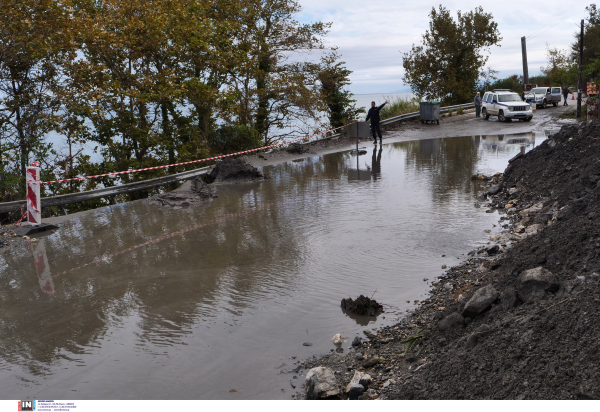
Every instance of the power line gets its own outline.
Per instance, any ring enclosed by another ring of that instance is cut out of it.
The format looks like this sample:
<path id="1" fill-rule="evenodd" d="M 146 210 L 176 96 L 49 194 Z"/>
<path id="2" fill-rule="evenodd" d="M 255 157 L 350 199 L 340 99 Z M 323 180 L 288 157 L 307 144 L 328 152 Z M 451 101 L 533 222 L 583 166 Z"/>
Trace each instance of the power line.
<path id="1" fill-rule="evenodd" d="M 528 40 L 530 40 L 537 37 L 543 33 L 551 27 L 547 27 L 556 24 L 556 21 L 551 21 L 553 22 L 548 23 L 525 38 Z M 581 12 L 581 8 L 574 13 L 570 15 L 567 19 L 572 17 Z M 560 15 L 564 14 L 566 12 L 572 8 L 570 7 L 567 9 L 562 13 Z M 576 26 L 579 28 L 579 25 Z M 553 20 L 554 18 L 550 19 Z M 585 6 L 584 9 L 585 11 Z"/>

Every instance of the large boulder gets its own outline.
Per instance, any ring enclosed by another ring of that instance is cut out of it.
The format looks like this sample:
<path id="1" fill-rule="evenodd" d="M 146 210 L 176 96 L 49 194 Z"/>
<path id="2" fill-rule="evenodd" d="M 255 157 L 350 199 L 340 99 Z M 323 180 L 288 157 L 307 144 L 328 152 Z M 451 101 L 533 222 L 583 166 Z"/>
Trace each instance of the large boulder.
<path id="1" fill-rule="evenodd" d="M 544 298 L 548 292 L 553 293 L 557 292 L 560 286 L 558 279 L 552 272 L 540 266 L 535 268 L 523 271 L 519 276 L 517 282 L 517 293 L 519 298 L 525 303 L 539 300 Z"/>
<path id="2" fill-rule="evenodd" d="M 310 369 L 306 377 L 306 398 L 312 400 L 333 398 L 339 396 L 340 392 L 333 372 L 328 368 L 320 366 Z"/>
<path id="3" fill-rule="evenodd" d="M 467 317 L 473 318 L 477 316 L 482 313 L 489 308 L 492 303 L 498 298 L 499 294 L 496 290 L 492 285 L 489 285 L 484 287 L 477 290 L 471 298 L 466 304 L 462 312 L 462 316 Z"/>

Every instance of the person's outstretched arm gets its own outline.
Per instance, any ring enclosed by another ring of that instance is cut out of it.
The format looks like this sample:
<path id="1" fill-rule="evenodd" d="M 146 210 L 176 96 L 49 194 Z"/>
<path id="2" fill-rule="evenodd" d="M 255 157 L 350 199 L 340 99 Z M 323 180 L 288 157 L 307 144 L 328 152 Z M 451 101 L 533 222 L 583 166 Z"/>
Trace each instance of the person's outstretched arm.
<path id="1" fill-rule="evenodd" d="M 389 102 L 385 101 L 383 104 L 378 107 L 378 110 L 380 110 Z"/>

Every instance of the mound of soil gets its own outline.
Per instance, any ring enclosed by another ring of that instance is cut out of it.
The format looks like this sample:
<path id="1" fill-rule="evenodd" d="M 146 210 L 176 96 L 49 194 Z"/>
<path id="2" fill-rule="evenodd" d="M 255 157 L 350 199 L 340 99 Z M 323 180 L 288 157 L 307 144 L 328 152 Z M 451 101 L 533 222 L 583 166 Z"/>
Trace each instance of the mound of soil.
<path id="1" fill-rule="evenodd" d="M 219 182 L 238 183 L 261 181 L 269 177 L 262 172 L 262 171 L 250 165 L 245 158 L 226 158 L 216 164 L 207 177 L 208 183 Z"/>
<path id="2" fill-rule="evenodd" d="M 309 152 L 309 148 L 305 145 L 303 145 L 298 143 L 294 143 L 289 145 L 286 149 L 287 152 L 291 154 L 301 154 Z"/>
<path id="3" fill-rule="evenodd" d="M 201 177 L 197 177 L 175 190 L 155 196 L 149 199 L 150 203 L 164 206 L 177 207 L 183 208 L 197 205 L 205 201 L 212 199 L 216 197 L 209 186 L 203 181 Z"/>
<path id="4" fill-rule="evenodd" d="M 373 299 L 360 295 L 357 299 L 353 300 L 352 298 L 342 299 L 341 304 L 341 308 L 348 311 L 358 315 L 362 315 L 375 316 L 383 312 L 383 306 Z"/>
<path id="5" fill-rule="evenodd" d="M 567 126 L 529 153 L 514 157 L 503 175 L 494 177 L 489 183 L 498 192 L 489 198 L 491 206 L 500 211 L 505 233 L 491 235 L 492 244 L 471 253 L 475 256 L 458 266 L 451 268 L 435 282 L 428 298 L 421 302 L 420 306 L 399 324 L 380 330 L 375 338 L 359 347 L 362 358 L 352 354 L 341 357 L 328 356 L 316 362 L 337 370 L 341 386 L 350 381 L 348 368 L 364 366 L 363 358 L 377 357 L 381 362 L 369 369 L 377 381 L 375 397 L 393 399 L 600 399 L 600 219 L 600 121 Z"/>

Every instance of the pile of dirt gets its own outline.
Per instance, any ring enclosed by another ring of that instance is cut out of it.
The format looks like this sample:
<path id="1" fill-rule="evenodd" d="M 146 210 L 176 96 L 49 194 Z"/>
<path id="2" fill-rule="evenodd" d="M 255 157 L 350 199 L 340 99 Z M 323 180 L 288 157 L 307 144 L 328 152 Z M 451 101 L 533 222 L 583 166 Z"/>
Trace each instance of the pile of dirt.
<path id="1" fill-rule="evenodd" d="M 201 177 L 196 177 L 175 190 L 155 196 L 149 199 L 149 203 L 178 208 L 185 208 L 197 205 L 203 202 L 217 197 L 209 186 L 203 181 Z"/>
<path id="2" fill-rule="evenodd" d="M 362 315 L 375 316 L 383 312 L 383 306 L 373 299 L 360 295 L 357 299 L 353 300 L 352 298 L 342 299 L 341 304 L 342 309 L 358 315 Z"/>
<path id="3" fill-rule="evenodd" d="M 309 152 L 309 148 L 305 145 L 297 143 L 291 143 L 286 149 L 287 152 L 291 154 L 302 154 L 307 153 Z"/>
<path id="4" fill-rule="evenodd" d="M 428 298 L 401 323 L 381 330 L 358 348 L 360 356 L 353 352 L 344 356 L 331 355 L 316 361 L 304 362 L 301 366 L 307 368 L 320 364 L 336 370 L 342 388 L 349 382 L 353 368 L 366 371 L 374 376 L 376 392 L 371 397 L 394 399 L 600 399 L 600 246 L 600 122 L 588 123 L 567 126 L 529 153 L 516 156 L 503 174 L 490 180 L 487 192 L 490 210 L 500 210 L 504 231 L 491 236 L 489 244 L 470 253 L 473 257 L 462 264 L 451 268 L 435 282 Z M 374 366 L 366 360 L 380 359 Z"/>
<path id="5" fill-rule="evenodd" d="M 240 183 L 260 181 L 269 177 L 262 172 L 262 171 L 250 165 L 245 158 L 226 158 L 217 163 L 215 167 L 211 171 L 207 178 L 208 183 L 217 182 Z"/>

